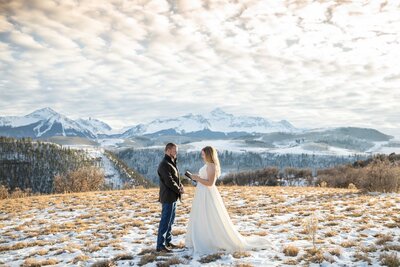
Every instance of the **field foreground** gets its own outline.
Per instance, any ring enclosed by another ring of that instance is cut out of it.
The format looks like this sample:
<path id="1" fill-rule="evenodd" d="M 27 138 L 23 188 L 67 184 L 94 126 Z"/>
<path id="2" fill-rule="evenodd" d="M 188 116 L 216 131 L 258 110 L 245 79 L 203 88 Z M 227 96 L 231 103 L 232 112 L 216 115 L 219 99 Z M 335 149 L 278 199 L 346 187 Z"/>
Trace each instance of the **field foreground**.
<path id="1" fill-rule="evenodd" d="M 159 266 L 167 266 L 175 264 L 197 266 L 203 265 L 216 266 L 226 265 L 235 266 L 275 266 L 298 265 L 357 266 L 398 264 L 400 256 L 400 194 L 362 194 L 355 190 L 320 188 L 280 187 L 218 187 L 234 223 L 243 235 L 259 235 L 268 237 L 275 246 L 274 250 L 251 251 L 231 254 L 222 252 L 211 255 L 207 257 L 194 255 L 184 247 L 184 240 L 194 188 L 187 188 L 183 203 L 179 203 L 173 231 L 173 242 L 181 247 L 170 254 L 161 254 L 154 251 L 160 212 L 160 206 L 157 201 L 159 189 L 141 189 L 32 197 L 20 199 L 8 199 L 0 201 L 0 266 L 38 266 L 42 265 L 73 266 L 132 266 L 136 265 Z M 315 247 L 313 248 L 312 234 L 313 225 L 315 232 Z"/>

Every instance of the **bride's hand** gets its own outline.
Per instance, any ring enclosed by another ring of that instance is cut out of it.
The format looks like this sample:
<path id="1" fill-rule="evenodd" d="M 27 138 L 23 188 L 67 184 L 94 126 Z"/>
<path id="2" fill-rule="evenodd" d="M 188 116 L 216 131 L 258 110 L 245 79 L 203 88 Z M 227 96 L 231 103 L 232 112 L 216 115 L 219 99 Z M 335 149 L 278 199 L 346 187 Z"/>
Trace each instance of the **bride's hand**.
<path id="1" fill-rule="evenodd" d="M 197 175 L 194 174 L 191 176 L 194 181 L 197 181 L 201 178 Z"/>

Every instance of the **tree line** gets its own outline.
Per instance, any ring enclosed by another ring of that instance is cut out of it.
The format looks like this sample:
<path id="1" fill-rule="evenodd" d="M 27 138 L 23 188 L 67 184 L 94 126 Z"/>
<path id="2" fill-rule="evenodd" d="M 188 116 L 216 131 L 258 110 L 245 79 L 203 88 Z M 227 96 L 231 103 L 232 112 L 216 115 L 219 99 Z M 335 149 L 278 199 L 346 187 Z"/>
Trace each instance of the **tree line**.
<path id="1" fill-rule="evenodd" d="M 301 154 L 288 154 L 266 153 L 243 152 L 243 153 L 227 151 L 218 152 L 223 176 L 229 173 L 237 173 L 262 169 L 267 168 L 277 168 L 281 174 L 286 168 L 307 169 L 311 169 L 313 176 L 320 169 L 327 168 L 360 160 L 366 159 L 368 156 L 358 154 L 347 156 L 319 155 Z M 157 167 L 164 155 L 163 149 L 136 149 L 130 148 L 116 152 L 116 155 L 126 163 L 130 167 L 136 170 L 141 174 L 150 179 L 155 183 L 158 183 Z M 182 175 L 186 169 L 196 173 L 204 164 L 200 156 L 200 152 L 194 152 L 180 151 L 178 155 L 178 166 Z"/>

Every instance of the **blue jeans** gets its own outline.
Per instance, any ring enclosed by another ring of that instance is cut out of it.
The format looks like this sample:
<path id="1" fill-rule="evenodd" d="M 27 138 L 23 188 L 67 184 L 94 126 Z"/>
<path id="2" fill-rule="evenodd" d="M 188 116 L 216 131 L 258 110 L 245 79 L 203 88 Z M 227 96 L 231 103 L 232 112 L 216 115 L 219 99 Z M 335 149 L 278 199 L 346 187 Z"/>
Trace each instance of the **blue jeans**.
<path id="1" fill-rule="evenodd" d="M 171 242 L 172 237 L 171 232 L 172 224 L 174 223 L 176 207 L 176 202 L 172 202 L 174 203 L 162 203 L 162 207 L 161 218 L 158 231 L 157 244 L 157 248 L 160 248 Z"/>

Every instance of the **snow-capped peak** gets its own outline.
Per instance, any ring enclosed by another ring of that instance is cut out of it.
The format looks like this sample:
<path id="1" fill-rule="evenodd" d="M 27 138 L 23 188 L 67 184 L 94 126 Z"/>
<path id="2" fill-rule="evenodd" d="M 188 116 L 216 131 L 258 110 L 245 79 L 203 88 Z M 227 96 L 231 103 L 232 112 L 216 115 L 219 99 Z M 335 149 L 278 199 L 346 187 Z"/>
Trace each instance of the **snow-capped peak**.
<path id="1" fill-rule="evenodd" d="M 97 119 L 91 118 L 89 117 L 88 119 L 84 119 L 80 118 L 81 119 L 76 120 L 82 127 L 96 134 L 107 134 L 111 132 L 112 130 L 112 128 L 107 124 Z"/>
<path id="2" fill-rule="evenodd" d="M 25 116 L 26 117 L 36 118 L 41 119 L 47 118 L 58 115 L 61 115 L 49 107 L 44 107 L 46 108 L 39 109 Z"/>
<path id="3" fill-rule="evenodd" d="M 0 126 L 20 127 L 25 126 L 36 123 L 42 120 L 48 120 L 53 117 L 56 116 L 60 116 L 62 115 L 58 113 L 52 109 L 48 107 L 40 109 L 39 109 L 32 112 L 27 115 L 23 116 L 10 116 L 0 117 Z"/>
<path id="4" fill-rule="evenodd" d="M 217 109 L 212 110 L 210 113 L 211 116 L 216 117 L 233 117 L 233 115 L 231 114 L 229 114 L 224 111 L 220 108 L 215 108 Z"/>
<path id="5" fill-rule="evenodd" d="M 239 116 L 237 117 L 224 111 L 220 108 L 216 108 L 209 113 L 204 115 L 200 114 L 196 115 L 190 113 L 181 117 L 164 119 L 158 119 L 146 124 L 136 125 L 124 133 L 125 137 L 136 135 L 150 134 L 166 130 L 174 130 L 178 133 L 187 133 L 199 131 L 206 129 L 216 132 L 222 132 L 226 133 L 237 132 L 260 133 L 281 132 L 294 132 L 298 130 L 288 122 L 284 120 L 279 122 L 275 122 L 259 117 Z"/>
<path id="6" fill-rule="evenodd" d="M 94 133 L 73 120 L 59 113 L 48 107 L 46 107 L 35 111 L 24 116 L 14 116 L 0 117 L 0 127 L 8 127 L 4 131 L 16 132 L 12 129 L 18 128 L 16 136 L 20 136 L 39 137 L 60 135 L 65 136 L 80 136 L 92 138 L 97 137 Z"/>

